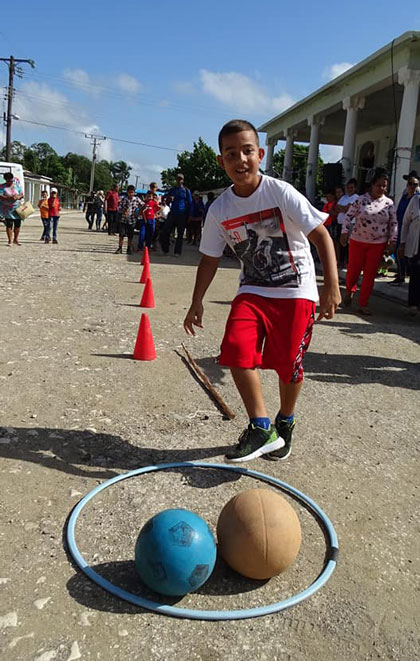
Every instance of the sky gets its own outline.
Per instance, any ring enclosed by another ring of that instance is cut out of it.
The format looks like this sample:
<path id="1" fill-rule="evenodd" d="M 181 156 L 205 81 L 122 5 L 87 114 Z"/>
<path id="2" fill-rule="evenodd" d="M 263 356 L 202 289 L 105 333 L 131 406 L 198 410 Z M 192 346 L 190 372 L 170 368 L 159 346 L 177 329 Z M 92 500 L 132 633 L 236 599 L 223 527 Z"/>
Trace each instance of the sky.
<path id="1" fill-rule="evenodd" d="M 61 156 L 70 151 L 91 156 L 93 147 L 84 134 L 94 134 L 108 138 L 99 144 L 98 159 L 126 160 L 132 167 L 131 184 L 158 181 L 161 170 L 177 166 L 176 152 L 191 149 L 200 136 L 217 151 L 217 134 L 224 122 L 236 117 L 247 119 L 259 126 L 405 32 L 420 29 L 420 4 L 396 5 L 395 0 L 383 0 L 379 3 L 354 0 L 350 3 L 271 0 L 215 0 L 208 2 L 185 0 L 182 4 L 171 0 L 147 2 L 129 0 L 121 5 L 107 0 L 73 0 L 69 2 L 20 0 L 21 21 L 0 22 L 0 56 L 35 60 L 35 68 L 22 64 L 23 76 L 15 79 L 14 114 L 20 118 L 13 121 L 12 138 L 29 146 L 37 142 L 48 142 Z M 337 161 L 341 155 L 341 148 L 322 146 L 321 154 L 325 161 Z M 8 67 L 0 61 L 0 84 L 5 94 L 8 82 Z M 2 125 L 0 133 L 0 147 L 5 143 L 5 129 Z M 0 98 L 2 116 L 7 106 L 2 94 Z"/>

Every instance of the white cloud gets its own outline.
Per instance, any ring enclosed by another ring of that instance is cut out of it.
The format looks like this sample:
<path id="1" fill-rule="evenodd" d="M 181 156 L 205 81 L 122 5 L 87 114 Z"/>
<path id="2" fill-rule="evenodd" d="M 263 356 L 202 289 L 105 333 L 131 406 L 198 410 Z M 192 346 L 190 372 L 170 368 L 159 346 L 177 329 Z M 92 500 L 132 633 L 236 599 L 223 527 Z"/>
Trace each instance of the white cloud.
<path id="1" fill-rule="evenodd" d="M 294 103 L 293 99 L 289 94 L 285 93 L 275 97 L 271 96 L 263 86 L 258 82 L 241 73 L 233 72 L 218 73 L 203 69 L 199 72 L 203 91 L 207 94 L 215 98 L 224 105 L 234 110 L 240 111 L 242 113 L 249 113 L 266 114 L 271 112 L 278 113 L 283 111 Z"/>
<path id="2" fill-rule="evenodd" d="M 75 86 L 79 87 L 85 87 L 89 86 L 90 82 L 90 78 L 88 73 L 81 69 L 64 69 L 63 74 L 64 78 Z"/>
<path id="3" fill-rule="evenodd" d="M 122 91 L 130 93 L 138 93 L 142 88 L 141 83 L 134 77 L 126 73 L 122 73 L 116 78 L 117 85 Z"/>
<path id="4" fill-rule="evenodd" d="M 54 143 L 53 136 L 57 131 L 44 126 L 30 125 L 31 121 L 81 132 L 81 134 L 66 132 L 60 132 L 65 141 L 67 149 L 83 155 L 91 156 L 92 150 L 90 142 L 83 134 L 101 134 L 100 127 L 94 123 L 84 108 L 71 102 L 66 96 L 52 88 L 48 84 L 29 81 L 22 84 L 20 90 L 16 90 L 15 111 L 21 120 L 29 120 L 28 124 L 22 121 L 22 127 L 25 131 L 34 130 L 37 136 L 33 142 L 43 141 L 39 136 L 53 131 L 50 141 Z M 112 144 L 108 141 L 104 141 L 99 148 L 98 159 L 112 160 Z"/>
<path id="5" fill-rule="evenodd" d="M 325 69 L 324 68 L 323 75 L 323 79 L 330 81 L 344 73 L 346 71 L 354 66 L 354 64 L 346 62 L 337 63 L 333 64 Z"/>
<path id="6" fill-rule="evenodd" d="M 148 164 L 129 161 L 127 162 L 132 168 L 130 179 L 130 183 L 135 184 L 136 182 L 136 176 L 138 176 L 137 185 L 140 189 L 141 186 L 148 187 L 150 182 L 155 181 L 161 186 L 161 182 L 160 175 L 163 170 L 168 168 L 166 166 L 155 164 Z"/>

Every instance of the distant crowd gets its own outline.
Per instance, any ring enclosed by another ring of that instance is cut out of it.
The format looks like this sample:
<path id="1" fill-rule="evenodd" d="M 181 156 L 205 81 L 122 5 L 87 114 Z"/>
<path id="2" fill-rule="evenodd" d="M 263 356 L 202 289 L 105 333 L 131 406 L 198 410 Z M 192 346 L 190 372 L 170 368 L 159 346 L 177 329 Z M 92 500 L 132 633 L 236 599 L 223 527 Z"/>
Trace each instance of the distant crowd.
<path id="1" fill-rule="evenodd" d="M 322 210 L 329 215 L 325 223 L 333 241 L 338 269 L 346 268 L 346 291 L 343 302 L 344 306 L 350 306 L 361 274 L 362 278 L 359 299 L 359 312 L 370 315 L 368 304 L 376 275 L 388 275 L 389 267 L 393 267 L 394 280 L 389 284 L 400 286 L 409 277 L 408 303 L 410 316 L 416 316 L 420 309 L 420 190 L 418 173 L 414 170 L 404 177 L 408 184 L 397 206 L 386 194 L 389 180 L 385 169 L 376 169 L 371 180 L 368 192 L 358 196 L 356 179 L 350 179 L 344 188 L 340 185 L 324 194 Z M 157 182 L 152 182 L 146 194 L 138 194 L 131 184 L 122 195 L 116 183 L 108 193 L 100 190 L 89 195 L 82 206 L 89 231 L 102 231 L 119 238 L 115 254 L 122 254 L 125 238 L 127 255 L 145 248 L 168 255 L 173 244 L 173 253 L 177 258 L 182 254 L 184 239 L 189 244 L 198 246 L 208 210 L 215 198 L 212 192 L 208 193 L 205 204 L 199 191 L 191 192 L 185 184 L 183 174 L 178 174 L 175 186 L 164 194 L 159 194 Z M 22 220 L 22 188 L 18 179 L 10 172 L 6 172 L 0 188 L 0 219 L 6 224 L 7 246 L 20 245 L 19 237 Z M 43 228 L 41 239 L 44 243 L 58 244 L 58 228 L 61 211 L 57 188 L 52 188 L 49 195 L 45 190 L 38 204 Z M 232 251 L 227 247 L 226 254 L 233 256 Z"/>
<path id="2" fill-rule="evenodd" d="M 209 206 L 214 199 L 214 193 L 209 193 L 205 205 L 198 191 L 191 192 L 184 184 L 184 175 L 178 174 L 176 185 L 163 195 L 158 193 L 158 184 L 152 181 L 146 194 L 137 194 L 134 186 L 130 185 L 124 194 L 120 194 L 119 187 L 116 183 L 106 194 L 101 190 L 88 196 L 83 207 L 89 231 L 106 231 L 110 235 L 118 235 L 118 246 L 114 253 L 122 253 L 125 238 L 127 254 L 142 251 L 146 245 L 151 250 L 161 250 L 163 254 L 169 254 L 172 235 L 174 239 L 174 256 L 181 256 L 185 235 L 187 243 L 198 246 L 201 238 L 201 232 Z"/>

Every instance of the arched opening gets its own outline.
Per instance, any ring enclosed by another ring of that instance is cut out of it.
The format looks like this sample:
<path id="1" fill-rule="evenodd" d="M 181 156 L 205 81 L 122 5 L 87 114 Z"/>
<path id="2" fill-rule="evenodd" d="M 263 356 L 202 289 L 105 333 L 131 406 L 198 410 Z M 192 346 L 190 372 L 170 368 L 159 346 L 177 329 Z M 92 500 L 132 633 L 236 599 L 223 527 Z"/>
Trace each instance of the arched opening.
<path id="1" fill-rule="evenodd" d="M 370 171 L 374 168 L 375 152 L 374 143 L 371 141 L 366 141 L 361 147 L 359 156 L 358 171 L 358 189 L 360 193 L 364 193 L 368 187 L 367 180 L 368 182 Z"/>

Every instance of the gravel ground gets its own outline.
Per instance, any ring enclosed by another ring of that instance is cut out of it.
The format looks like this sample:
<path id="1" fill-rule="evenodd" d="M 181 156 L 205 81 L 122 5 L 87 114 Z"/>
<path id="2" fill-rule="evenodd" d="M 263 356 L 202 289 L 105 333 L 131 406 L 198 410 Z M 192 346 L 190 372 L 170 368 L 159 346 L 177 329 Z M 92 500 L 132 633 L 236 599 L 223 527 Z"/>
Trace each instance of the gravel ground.
<path id="1" fill-rule="evenodd" d="M 0 321 L 0 466 L 2 486 L 0 509 L 1 570 L 0 650 L 4 659 L 40 661 L 89 659 L 234 661 L 238 659 L 351 661 L 373 659 L 418 660 L 420 644 L 418 461 L 419 320 L 408 320 L 403 306 L 382 298 L 373 298 L 374 317 L 363 320 L 350 311 L 340 311 L 333 321 L 318 324 L 305 364 L 306 379 L 300 402 L 292 456 L 282 464 L 258 459 L 247 466 L 282 479 L 313 498 L 333 520 L 340 542 L 340 561 L 330 581 L 313 597 L 281 614 L 234 622 L 207 622 L 175 619 L 144 611 L 102 591 L 72 566 L 62 540 L 66 519 L 79 499 L 103 480 L 134 468 L 155 463 L 196 460 L 221 463 L 226 446 L 234 442 L 247 421 L 228 373 L 214 362 L 239 271 L 233 261 L 225 260 L 207 296 L 204 331 L 195 339 L 186 338 L 181 324 L 190 298 L 198 252 L 188 246 L 182 258 L 152 256 L 151 270 L 156 306 L 149 314 L 158 356 L 152 363 L 131 360 L 141 312 L 138 306 L 141 292 L 139 256 L 113 255 L 117 238 L 87 230 L 81 213 L 66 213 L 60 221 L 59 246 L 40 244 L 41 225 L 37 218 L 27 220 L 22 232 L 22 247 L 6 248 L 4 231 L 0 231 L 0 276 L 3 282 Z M 155 473 L 120 483 L 102 493 L 85 509 L 77 528 L 77 540 L 88 561 L 105 577 L 142 595 L 149 594 L 134 577 L 133 560 L 135 538 L 146 519 L 163 508 L 175 506 L 195 509 L 215 529 L 218 513 L 233 494 L 262 484 L 230 472 L 207 469 L 183 469 Z M 304 541 L 296 563 L 284 575 L 265 583 L 243 579 L 218 562 L 214 575 L 201 589 L 176 603 L 181 607 L 211 609 L 247 608 L 277 601 L 307 586 L 322 570 L 325 547 L 323 534 L 314 518 L 295 501 L 291 501 L 301 520 Z M 183 341 L 237 416 L 232 422 L 225 419 L 190 373 L 179 353 Z M 277 412 L 278 398 L 274 374 L 263 373 L 263 384 L 270 413 Z"/>

